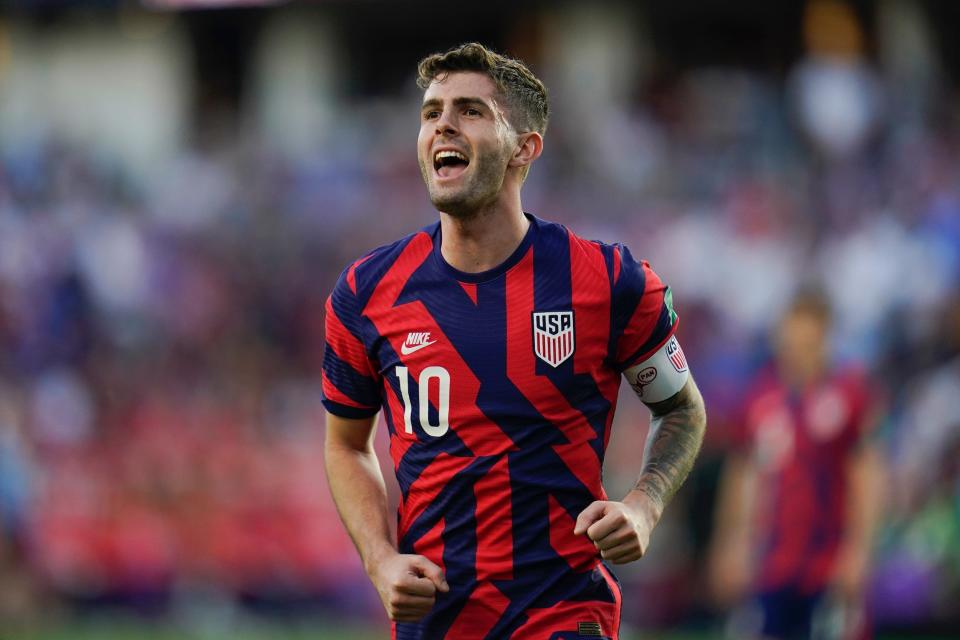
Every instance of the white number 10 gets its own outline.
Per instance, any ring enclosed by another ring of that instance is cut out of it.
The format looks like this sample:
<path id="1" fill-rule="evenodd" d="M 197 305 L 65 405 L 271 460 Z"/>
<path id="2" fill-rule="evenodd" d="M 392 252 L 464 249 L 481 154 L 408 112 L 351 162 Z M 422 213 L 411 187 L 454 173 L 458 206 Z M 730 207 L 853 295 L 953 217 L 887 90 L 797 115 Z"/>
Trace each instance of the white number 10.
<path id="1" fill-rule="evenodd" d="M 423 369 L 418 379 L 419 395 L 419 419 L 422 429 L 429 435 L 436 437 L 443 436 L 449 429 L 450 373 L 442 366 L 430 366 Z M 405 432 L 412 434 L 413 430 L 411 417 L 412 409 L 410 398 L 408 368 L 404 366 L 396 366 L 395 372 L 399 380 L 401 394 L 404 406 L 404 412 Z M 429 420 L 429 384 L 432 378 L 437 378 L 439 385 L 438 418 L 438 425 L 431 424 Z"/>

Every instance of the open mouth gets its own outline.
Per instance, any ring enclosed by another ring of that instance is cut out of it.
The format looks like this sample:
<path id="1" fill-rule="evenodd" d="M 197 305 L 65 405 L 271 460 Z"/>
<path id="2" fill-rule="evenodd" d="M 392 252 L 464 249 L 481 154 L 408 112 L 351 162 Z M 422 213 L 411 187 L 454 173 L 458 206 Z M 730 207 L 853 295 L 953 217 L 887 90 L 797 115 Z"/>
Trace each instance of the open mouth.
<path id="1" fill-rule="evenodd" d="M 434 169 L 441 178 L 450 178 L 455 177 L 463 173 L 469 164 L 468 158 L 463 154 L 458 151 L 452 150 L 442 150 L 435 153 L 434 158 Z"/>

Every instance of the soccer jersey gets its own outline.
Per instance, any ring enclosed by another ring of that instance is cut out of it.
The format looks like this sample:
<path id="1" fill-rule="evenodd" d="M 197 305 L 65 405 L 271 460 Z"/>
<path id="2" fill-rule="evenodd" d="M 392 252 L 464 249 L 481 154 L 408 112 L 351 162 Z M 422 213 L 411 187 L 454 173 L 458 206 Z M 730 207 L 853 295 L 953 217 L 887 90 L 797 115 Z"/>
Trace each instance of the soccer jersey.
<path id="1" fill-rule="evenodd" d="M 480 273 L 463 273 L 442 258 L 440 222 L 363 257 L 344 271 L 327 303 L 323 385 L 325 406 L 333 414 L 349 418 L 370 417 L 382 409 L 390 437 L 390 451 L 401 493 L 398 517 L 399 552 L 421 554 L 444 569 L 450 588 L 421 622 L 394 624 L 396 639 L 556 639 L 618 637 L 620 590 L 590 539 L 572 534 L 577 515 L 593 501 L 607 499 L 601 481 L 602 462 L 616 405 L 621 371 L 655 353 L 674 333 L 677 323 L 669 291 L 646 262 L 637 262 L 625 247 L 583 240 L 564 227 L 529 216 L 530 226 L 518 248 L 499 267 Z"/>
<path id="2" fill-rule="evenodd" d="M 853 370 L 829 374 L 805 391 L 792 390 L 775 375 L 769 375 L 757 385 L 758 391 L 746 409 L 741 445 L 752 457 L 759 472 L 757 521 L 759 567 L 757 588 L 763 592 L 771 592 L 789 587 L 802 594 L 814 594 L 826 587 L 831 577 L 845 526 L 847 490 L 847 462 L 862 439 L 869 398 L 863 376 Z"/>

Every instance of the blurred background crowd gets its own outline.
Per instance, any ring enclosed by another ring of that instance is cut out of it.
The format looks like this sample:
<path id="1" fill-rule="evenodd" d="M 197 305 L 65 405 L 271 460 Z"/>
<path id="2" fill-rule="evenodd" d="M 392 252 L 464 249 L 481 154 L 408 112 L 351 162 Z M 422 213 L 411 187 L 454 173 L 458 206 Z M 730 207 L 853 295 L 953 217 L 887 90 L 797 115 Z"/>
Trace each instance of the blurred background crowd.
<path id="1" fill-rule="evenodd" d="M 626 243 L 674 288 L 682 341 L 710 410 L 708 438 L 698 467 L 662 523 L 647 559 L 618 573 L 625 584 L 624 622 L 640 629 L 710 626 L 719 618 L 703 579 L 719 470 L 753 377 L 770 360 L 769 333 L 797 286 L 816 283 L 829 293 L 835 312 L 834 356 L 866 369 L 885 408 L 879 431 L 887 477 L 869 592 L 878 630 L 939 633 L 960 628 L 960 72 L 960 4 L 932 1 L 553 2 L 461 4 L 366 0 L 199 8 L 197 1 L 157 0 L 144 6 L 101 0 L 84 3 L 14 0 L 0 9 L 0 627 L 25 628 L 50 615 L 119 609 L 200 621 L 261 613 L 317 612 L 367 620 L 383 615 L 335 513 L 323 475 L 319 372 L 323 346 L 323 303 L 341 269 L 358 256 L 435 220 L 415 162 L 419 93 L 412 78 L 420 56 L 474 39 L 527 60 L 551 90 L 553 116 L 545 147 L 523 192 L 526 211 L 568 224 L 582 236 Z M 622 398 L 604 475 L 611 495 L 632 486 L 649 417 L 639 401 Z"/>

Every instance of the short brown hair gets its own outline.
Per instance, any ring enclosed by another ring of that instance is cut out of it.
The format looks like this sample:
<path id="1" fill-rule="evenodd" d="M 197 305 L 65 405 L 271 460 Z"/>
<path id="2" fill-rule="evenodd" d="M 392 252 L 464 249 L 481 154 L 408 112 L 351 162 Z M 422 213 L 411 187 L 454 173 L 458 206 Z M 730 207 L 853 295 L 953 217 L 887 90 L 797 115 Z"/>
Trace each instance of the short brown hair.
<path id="1" fill-rule="evenodd" d="M 417 85 L 424 90 L 434 81 L 454 72 L 478 72 L 487 74 L 494 82 L 498 90 L 504 97 L 513 118 L 512 124 L 518 131 L 535 131 L 544 135 L 550 114 L 546 87 L 529 69 L 522 61 L 499 54 L 476 42 L 471 42 L 453 48 L 443 53 L 431 54 L 419 62 Z"/>
<path id="2" fill-rule="evenodd" d="M 827 326 L 831 324 L 833 317 L 833 311 L 830 299 L 825 290 L 817 284 L 806 284 L 798 288 L 787 307 L 785 314 L 787 316 L 804 315 L 813 317 L 823 325 Z"/>

